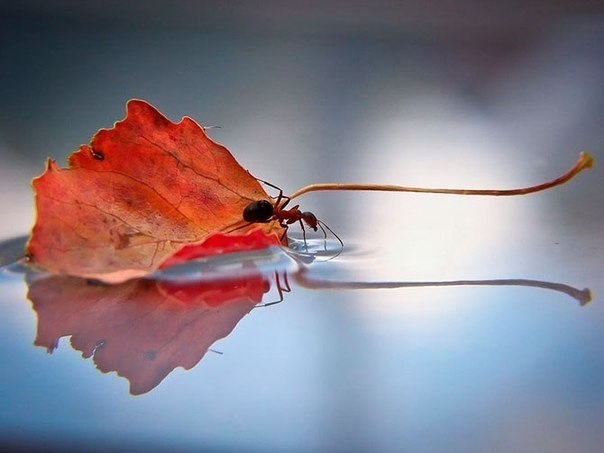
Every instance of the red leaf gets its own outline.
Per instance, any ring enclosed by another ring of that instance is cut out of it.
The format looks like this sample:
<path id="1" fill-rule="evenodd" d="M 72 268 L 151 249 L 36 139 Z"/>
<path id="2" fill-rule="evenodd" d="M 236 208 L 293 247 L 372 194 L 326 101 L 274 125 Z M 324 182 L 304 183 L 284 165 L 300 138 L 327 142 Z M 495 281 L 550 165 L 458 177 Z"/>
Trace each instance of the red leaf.
<path id="1" fill-rule="evenodd" d="M 186 245 L 165 260 L 159 267 L 163 268 L 186 262 L 195 259 L 210 256 L 234 252 L 239 252 L 257 250 L 280 245 L 280 239 L 274 234 L 268 235 L 260 230 L 254 230 L 245 235 L 229 235 L 218 233 L 208 236 L 205 240 L 200 243 Z"/>
<path id="2" fill-rule="evenodd" d="M 139 279 L 116 285 L 105 285 L 74 277 L 54 276 L 29 282 L 28 298 L 31 300 L 38 319 L 36 345 L 46 347 L 50 353 L 56 348 L 61 337 L 71 335 L 71 345 L 87 358 L 92 356 L 97 368 L 103 372 L 116 372 L 130 381 L 131 394 L 140 394 L 152 390 L 176 367 L 191 368 L 197 364 L 215 341 L 229 335 L 241 318 L 260 301 L 271 285 L 264 275 L 257 273 L 245 277 L 199 282 L 189 285 Z"/>
<path id="3" fill-rule="evenodd" d="M 255 178 L 240 166 L 228 150 L 210 139 L 195 121 L 186 117 L 175 125 L 144 100 L 130 100 L 127 105 L 127 117 L 112 128 L 99 130 L 89 145 L 84 145 L 69 157 L 69 168 L 61 169 L 50 159 L 46 171 L 33 181 L 36 197 L 37 217 L 27 249 L 30 261 L 48 272 L 100 279 L 107 282 L 118 282 L 148 274 L 184 245 L 199 242 L 216 232 L 227 232 L 239 227 L 231 236 L 239 236 L 259 227 L 266 234 L 282 238 L 283 231 L 277 222 L 261 225 L 246 225 L 242 218 L 243 209 L 252 201 L 270 198 Z"/>

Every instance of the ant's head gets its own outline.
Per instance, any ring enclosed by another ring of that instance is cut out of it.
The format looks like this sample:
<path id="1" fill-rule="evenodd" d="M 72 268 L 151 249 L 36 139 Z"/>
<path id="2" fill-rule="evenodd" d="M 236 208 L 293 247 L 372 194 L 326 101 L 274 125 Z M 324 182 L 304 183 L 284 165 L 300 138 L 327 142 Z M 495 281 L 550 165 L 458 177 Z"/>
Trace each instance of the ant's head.
<path id="1" fill-rule="evenodd" d="M 319 222 L 316 216 L 311 212 L 306 211 L 302 213 L 302 218 L 309 227 L 315 231 L 317 231 L 317 229 Z"/>
<path id="2" fill-rule="evenodd" d="M 243 212 L 243 219 L 248 222 L 253 223 L 261 223 L 268 222 L 274 214 L 274 207 L 269 201 L 265 200 L 260 200 L 252 202 L 246 206 Z"/>

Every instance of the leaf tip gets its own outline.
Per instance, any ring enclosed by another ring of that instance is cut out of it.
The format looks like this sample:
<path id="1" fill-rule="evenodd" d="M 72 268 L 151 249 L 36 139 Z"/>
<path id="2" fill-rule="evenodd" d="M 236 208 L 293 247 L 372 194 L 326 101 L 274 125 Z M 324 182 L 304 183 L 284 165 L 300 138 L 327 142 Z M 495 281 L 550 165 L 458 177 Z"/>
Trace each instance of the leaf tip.
<path id="1" fill-rule="evenodd" d="M 162 119 L 166 122 L 170 121 L 153 105 L 147 101 L 142 99 L 133 98 L 126 101 L 126 116 L 122 122 L 126 121 L 130 118 L 135 118 L 145 116 L 156 119 Z"/>
<path id="2" fill-rule="evenodd" d="M 129 99 L 126 103 L 126 111 L 128 112 L 133 109 L 138 109 L 142 107 L 147 107 L 151 105 L 146 101 L 141 99 L 135 98 L 131 98 L 133 99 Z"/>
<path id="3" fill-rule="evenodd" d="M 51 158 L 48 158 L 46 162 L 46 170 L 48 171 L 52 171 L 57 170 L 56 160 Z"/>
<path id="4" fill-rule="evenodd" d="M 48 158 L 45 165 L 44 172 L 41 174 L 35 177 L 31 180 L 31 184 L 34 188 L 35 187 L 37 182 L 43 179 L 45 175 L 59 170 L 55 160 L 51 158 Z"/>

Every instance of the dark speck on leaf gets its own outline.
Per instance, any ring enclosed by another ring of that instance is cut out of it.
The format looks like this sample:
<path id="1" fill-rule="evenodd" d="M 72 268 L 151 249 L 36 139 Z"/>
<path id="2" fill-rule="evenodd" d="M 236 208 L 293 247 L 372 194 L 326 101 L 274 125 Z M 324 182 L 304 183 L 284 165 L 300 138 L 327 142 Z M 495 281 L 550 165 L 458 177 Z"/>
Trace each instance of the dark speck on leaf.
<path id="1" fill-rule="evenodd" d="M 94 148 L 89 148 L 91 154 L 94 159 L 102 161 L 105 157 L 103 153 L 100 151 L 92 149 Z"/>

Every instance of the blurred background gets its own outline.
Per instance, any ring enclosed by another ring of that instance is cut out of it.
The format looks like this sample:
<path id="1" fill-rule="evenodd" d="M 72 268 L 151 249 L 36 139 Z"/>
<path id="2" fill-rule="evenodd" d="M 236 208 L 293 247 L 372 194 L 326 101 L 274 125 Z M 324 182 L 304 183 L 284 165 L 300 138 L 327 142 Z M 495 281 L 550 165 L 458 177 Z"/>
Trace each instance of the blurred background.
<path id="1" fill-rule="evenodd" d="M 30 179 L 42 172 L 47 156 L 61 163 L 97 130 L 123 118 L 128 98 L 145 98 L 175 122 L 185 114 L 210 127 L 212 138 L 226 145 L 250 172 L 290 192 L 312 182 L 357 182 L 469 188 L 507 188 L 547 181 L 568 168 L 583 149 L 596 157 L 596 168 L 564 187 L 531 197 L 496 199 L 364 193 L 316 193 L 299 201 L 331 226 L 347 245 L 338 260 L 313 266 L 313 276 L 351 281 L 376 281 L 532 278 L 592 288 L 593 304 L 581 310 L 565 296 L 525 289 L 428 289 L 401 291 L 333 292 L 294 288 L 286 303 L 246 318 L 220 347 L 227 351 L 186 373 L 176 372 L 151 394 L 130 398 L 123 380 L 99 374 L 65 344 L 51 357 L 30 345 L 37 327 L 21 281 L 4 284 L 1 385 L 3 438 L 86 443 L 108 438 L 137 446 L 151 444 L 226 451 L 597 451 L 603 443 L 604 359 L 601 309 L 604 211 L 601 159 L 604 111 L 604 5 L 599 1 L 304 1 L 68 1 L 0 1 L 0 207 L 0 240 L 27 234 L 34 218 Z"/>

